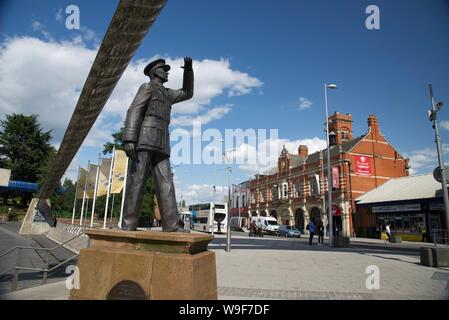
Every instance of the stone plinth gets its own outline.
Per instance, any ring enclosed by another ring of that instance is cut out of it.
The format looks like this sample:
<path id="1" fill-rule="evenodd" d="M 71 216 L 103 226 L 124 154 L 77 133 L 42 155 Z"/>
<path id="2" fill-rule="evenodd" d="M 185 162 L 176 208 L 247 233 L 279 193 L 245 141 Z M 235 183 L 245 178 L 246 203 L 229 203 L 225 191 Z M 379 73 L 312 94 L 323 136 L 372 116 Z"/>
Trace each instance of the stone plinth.
<path id="1" fill-rule="evenodd" d="M 448 267 L 449 265 L 449 249 L 447 248 L 442 248 L 434 247 L 436 248 L 425 247 L 421 247 L 420 250 L 420 261 L 423 265 L 431 267 Z"/>
<path id="2" fill-rule="evenodd" d="M 213 236 L 204 234 L 172 233 L 153 231 L 90 230 L 86 232 L 89 237 L 89 247 L 81 250 L 78 261 L 79 275 L 79 289 L 71 289 L 70 299 L 134 299 L 157 300 L 196 300 L 217 299 L 217 285 L 215 256 L 214 252 L 207 250 L 208 243 L 213 240 Z"/>
<path id="3" fill-rule="evenodd" d="M 334 237 L 332 243 L 332 247 L 341 248 L 345 248 L 350 246 L 350 238 L 348 237 Z"/>

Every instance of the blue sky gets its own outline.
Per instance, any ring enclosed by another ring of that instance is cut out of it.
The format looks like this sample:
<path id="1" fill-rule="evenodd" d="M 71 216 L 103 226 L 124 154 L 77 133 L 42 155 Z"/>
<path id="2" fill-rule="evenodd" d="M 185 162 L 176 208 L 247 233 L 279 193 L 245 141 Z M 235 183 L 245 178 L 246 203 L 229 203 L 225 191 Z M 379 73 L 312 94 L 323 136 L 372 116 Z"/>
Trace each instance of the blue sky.
<path id="1" fill-rule="evenodd" d="M 411 159 L 413 173 L 430 172 L 437 165 L 433 131 L 426 115 L 429 105 L 428 84 L 432 82 L 436 99 L 444 101 L 446 105 L 439 114 L 443 142 L 449 142 L 449 66 L 447 59 L 449 48 L 449 1 L 437 0 L 428 1 L 412 0 L 367 1 L 357 0 L 336 1 L 250 0 L 243 1 L 169 0 L 136 54 L 128 74 L 124 75 L 115 93 L 70 168 L 68 176 L 75 176 L 78 165 L 86 166 L 88 160 L 96 162 L 102 144 L 120 125 L 140 82 L 146 81 L 140 74 L 144 62 L 155 56 L 162 56 L 173 62 L 173 86 L 180 86 L 180 58 L 190 56 L 194 59 L 197 95 L 192 104 L 180 106 L 173 117 L 180 128 L 188 131 L 192 128 L 179 121 L 199 117 L 206 120 L 202 129 L 215 128 L 221 131 L 234 128 L 278 129 L 280 142 L 294 152 L 301 141 L 307 143 L 312 151 L 323 147 L 324 98 L 323 82 L 336 82 L 340 89 L 329 93 L 329 110 L 353 114 L 355 136 L 366 133 L 368 114 L 376 114 L 385 137 L 404 155 Z M 89 62 L 94 56 L 119 1 L 16 1 L 0 1 L 0 117 L 9 112 L 38 113 L 46 129 L 53 129 L 56 145 L 62 136 L 90 66 Z M 182 165 L 175 168 L 178 198 L 181 192 L 186 200 L 196 201 L 209 196 L 212 185 L 227 185 L 225 165 Z M 65 29 L 65 9 L 70 3 L 80 7 L 81 31 Z M 367 30 L 365 8 L 372 3 L 380 8 L 380 30 Z M 245 180 L 258 169 L 233 165 L 233 183 Z M 310 108 L 300 109 L 300 98 L 309 103 Z M 63 53 L 52 58 L 51 53 L 59 50 Z M 47 91 L 53 85 L 58 91 Z M 28 88 L 22 91 L 9 88 Z"/>

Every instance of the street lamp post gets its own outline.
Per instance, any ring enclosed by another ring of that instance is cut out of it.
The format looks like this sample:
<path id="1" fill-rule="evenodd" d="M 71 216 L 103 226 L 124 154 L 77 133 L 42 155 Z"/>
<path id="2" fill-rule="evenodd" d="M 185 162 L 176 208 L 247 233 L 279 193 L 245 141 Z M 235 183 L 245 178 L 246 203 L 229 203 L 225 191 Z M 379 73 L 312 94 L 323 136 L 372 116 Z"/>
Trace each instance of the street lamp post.
<path id="1" fill-rule="evenodd" d="M 328 86 L 325 82 L 324 86 L 325 96 L 325 101 L 326 123 L 326 128 L 327 150 L 327 160 L 328 182 L 328 217 L 329 223 L 328 221 L 329 229 L 329 246 L 332 247 L 333 243 L 333 227 L 332 204 L 332 188 L 331 165 L 330 152 L 329 129 L 329 121 L 328 108 L 327 89 L 335 89 L 338 87 L 334 84 L 329 84 Z"/>
<path id="2" fill-rule="evenodd" d="M 228 174 L 228 205 L 227 224 L 227 239 L 226 252 L 230 252 L 231 250 L 231 235 L 230 216 L 231 212 L 230 211 L 231 203 L 230 199 L 231 195 L 231 178 L 230 178 L 232 171 L 231 167 L 229 167 L 227 168 Z"/>
<path id="3" fill-rule="evenodd" d="M 231 177 L 232 169 L 229 165 L 229 167 L 227 167 L 228 175 L 228 191 L 227 212 L 227 229 L 226 248 L 226 252 L 230 252 L 231 250 L 231 225 L 230 220 L 231 210 Z M 234 149 L 225 150 L 223 154 L 223 156 L 226 163 L 227 158 L 226 155 L 227 152 L 231 152 L 236 150 L 236 148 L 232 148 Z M 224 142 L 224 140 L 220 140 L 220 142 Z"/>
<path id="4" fill-rule="evenodd" d="M 438 102 L 436 106 L 434 99 L 432 86 L 430 83 L 429 89 L 431 100 L 431 105 L 432 109 L 429 113 L 429 119 L 432 123 L 432 127 L 434 128 L 435 132 L 435 140 L 437 148 L 437 153 L 438 157 L 442 188 L 443 193 L 443 197 L 445 208 L 446 224 L 446 228 L 449 229 L 449 203 L 447 185 L 446 174 L 446 170 L 444 162 L 442 149 L 441 144 L 441 140 L 439 130 L 439 125 L 437 119 L 437 113 L 441 108 L 443 106 L 443 102 Z"/>

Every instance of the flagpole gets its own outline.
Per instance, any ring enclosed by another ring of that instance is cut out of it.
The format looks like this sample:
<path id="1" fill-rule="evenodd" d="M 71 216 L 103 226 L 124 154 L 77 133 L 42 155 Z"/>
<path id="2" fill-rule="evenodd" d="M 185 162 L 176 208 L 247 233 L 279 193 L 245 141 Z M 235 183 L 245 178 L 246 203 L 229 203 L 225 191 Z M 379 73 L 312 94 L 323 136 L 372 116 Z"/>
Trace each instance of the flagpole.
<path id="1" fill-rule="evenodd" d="M 81 167 L 79 166 L 77 181 L 74 183 L 76 184 L 75 191 L 74 203 L 73 207 L 72 218 L 72 222 L 70 223 L 74 224 L 74 221 L 76 209 L 76 203 L 78 192 L 79 183 L 80 171 Z"/>
<path id="2" fill-rule="evenodd" d="M 125 199 L 126 191 L 126 187 L 128 171 L 128 165 L 129 159 L 128 157 L 126 158 L 125 173 L 124 182 L 122 198 L 121 204 L 121 208 L 119 220 L 118 225 L 121 230 L 122 224 L 123 212 Z"/>
<path id="3" fill-rule="evenodd" d="M 90 227 L 92 228 L 93 226 L 93 221 L 94 217 L 96 200 L 97 196 L 97 188 L 99 177 L 100 168 L 101 162 L 101 153 L 99 153 L 98 165 L 97 168 L 95 184 L 94 191 L 94 195 L 92 208 L 91 217 Z"/>
<path id="4" fill-rule="evenodd" d="M 88 168 L 86 174 L 84 188 L 83 198 L 82 205 L 80 221 L 79 225 L 82 225 L 84 211 L 85 199 L 86 199 L 87 183 L 88 174 L 90 166 L 90 159 L 88 162 Z"/>
<path id="5" fill-rule="evenodd" d="M 103 229 L 106 229 L 106 227 L 108 208 L 109 200 L 111 188 L 111 183 L 113 166 L 114 162 L 115 151 L 115 147 L 114 145 L 112 154 L 110 170 L 108 180 L 108 186 L 106 203 L 105 208 L 105 213 L 104 218 Z"/>
<path id="6" fill-rule="evenodd" d="M 86 222 L 88 213 L 89 198 L 87 194 L 86 199 L 86 210 L 84 215 L 85 215 L 84 223 L 83 226 Z"/>
<path id="7" fill-rule="evenodd" d="M 113 214 L 115 199 L 115 193 L 113 193 L 112 196 L 112 200 L 111 213 L 110 222 L 110 226 L 112 229 L 112 224 Z"/>

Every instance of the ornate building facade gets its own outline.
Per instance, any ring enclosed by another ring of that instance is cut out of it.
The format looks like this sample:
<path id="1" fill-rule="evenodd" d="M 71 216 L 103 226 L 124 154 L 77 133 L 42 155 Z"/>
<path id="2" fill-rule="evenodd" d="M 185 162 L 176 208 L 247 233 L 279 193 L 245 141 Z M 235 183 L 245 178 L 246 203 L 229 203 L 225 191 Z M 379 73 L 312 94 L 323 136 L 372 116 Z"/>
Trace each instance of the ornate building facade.
<path id="1" fill-rule="evenodd" d="M 336 235 L 351 236 L 358 233 L 363 233 L 359 223 L 362 219 L 356 210 L 354 199 L 379 186 L 392 178 L 408 176 L 408 160 L 401 156 L 397 150 L 385 139 L 380 130 L 376 115 L 369 115 L 368 120 L 368 130 L 366 134 L 353 138 L 351 114 L 341 114 L 337 112 L 329 117 L 330 147 L 332 175 L 332 209 Z M 326 227 L 328 223 L 327 207 L 328 201 L 327 161 L 327 148 L 309 155 L 307 146 L 300 145 L 297 154 L 290 154 L 284 147 L 278 159 L 278 166 L 263 174 L 259 174 L 249 181 L 249 191 L 248 214 L 252 216 L 272 216 L 278 219 L 279 223 L 295 226 L 302 231 L 312 218 L 316 223 L 322 222 Z"/>

